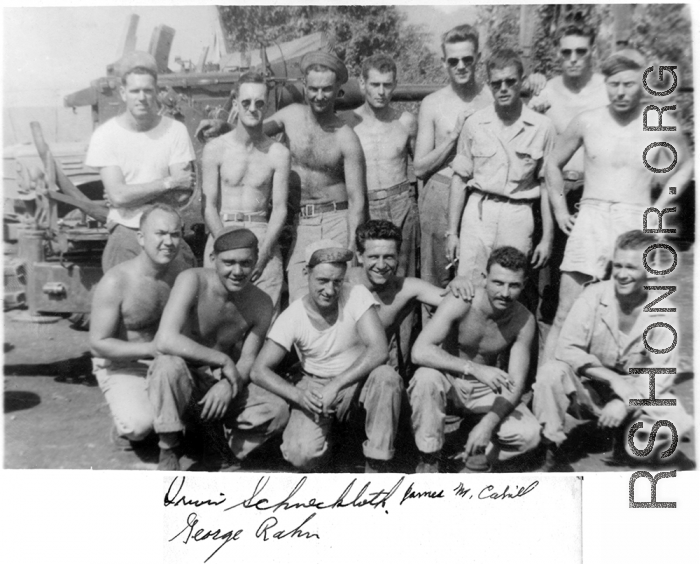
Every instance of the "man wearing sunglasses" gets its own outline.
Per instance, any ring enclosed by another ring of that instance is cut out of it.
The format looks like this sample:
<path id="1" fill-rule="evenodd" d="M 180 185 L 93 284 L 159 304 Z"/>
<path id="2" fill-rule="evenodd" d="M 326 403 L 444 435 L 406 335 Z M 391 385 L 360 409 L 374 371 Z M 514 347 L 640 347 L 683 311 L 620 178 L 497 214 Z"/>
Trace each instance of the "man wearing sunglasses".
<path id="1" fill-rule="evenodd" d="M 495 247 L 510 246 L 531 257 L 531 268 L 539 268 L 545 265 L 550 254 L 553 225 L 547 191 L 540 188 L 542 167 L 552 149 L 556 133 L 550 120 L 525 106 L 520 98 L 523 76 L 523 65 L 519 56 L 513 50 L 505 49 L 493 54 L 486 66 L 489 86 L 494 96 L 493 104 L 476 112 L 467 119 L 460 136 L 449 198 L 449 228 L 446 235 L 446 258 L 459 260 L 458 274 L 469 277 L 475 285 L 483 285 L 487 259 Z M 532 207 L 540 202 L 542 221 L 542 237 L 533 250 L 534 217 Z M 470 195 L 465 206 L 468 187 Z"/>
<path id="2" fill-rule="evenodd" d="M 552 120 L 558 135 L 562 135 L 570 122 L 575 116 L 584 111 L 607 105 L 608 99 L 603 75 L 593 71 L 593 60 L 595 52 L 595 31 L 591 26 L 567 25 L 560 30 L 557 52 L 558 60 L 563 73 L 550 79 L 541 93 L 530 101 L 529 106 L 536 111 L 543 113 Z M 549 291 L 544 293 L 541 309 L 543 317 L 549 320 L 553 318 L 557 303 L 560 275 L 559 268 L 562 262 L 567 238 L 566 234 L 555 224 L 554 238 L 549 266 L 550 272 L 550 280 Z M 580 200 L 583 186 L 583 150 L 581 147 L 566 164 L 563 171 L 566 202 L 570 214 L 575 214 L 577 204 Z"/>
<path id="3" fill-rule="evenodd" d="M 212 253 L 214 237 L 225 227 L 237 226 L 251 230 L 260 242 L 258 257 L 251 280 L 271 297 L 276 311 L 279 310 L 284 271 L 281 253 L 277 242 L 286 221 L 288 184 L 291 163 L 290 152 L 284 145 L 269 138 L 263 131 L 263 119 L 267 97 L 267 86 L 261 74 L 249 72 L 241 75 L 237 88 L 236 103 L 237 119 L 235 128 L 205 145 L 202 158 L 204 209 L 204 218 L 210 234 L 205 250 L 204 259 L 205 266 L 213 267 Z"/>
<path id="4" fill-rule="evenodd" d="M 650 65 L 643 55 L 634 49 L 623 49 L 609 56 L 601 65 L 610 105 L 580 113 L 572 120 L 556 145 L 545 171 L 555 217 L 560 228 L 569 236 L 561 268 L 562 272 L 558 306 L 554 323 L 545 343 L 544 358 L 552 359 L 561 329 L 573 304 L 587 283 L 607 278 L 616 238 L 623 232 L 641 228 L 646 209 L 652 206 L 662 212 L 686 188 L 693 176 L 693 161 L 684 136 L 672 113 L 663 113 L 663 126 L 672 131 L 655 131 L 651 139 L 643 133 L 648 118 L 650 127 L 660 125 L 657 112 L 651 112 L 646 120 L 643 111 L 649 100 L 643 100 L 642 72 Z M 571 157 L 583 147 L 585 177 L 582 197 L 578 213 L 574 216 L 569 213 L 564 196 L 564 170 Z M 643 154 L 649 165 L 660 168 L 676 165 L 670 174 L 655 174 L 644 165 Z M 645 153 L 651 141 L 673 145 L 676 154 L 662 146 Z M 656 200 L 652 199 L 652 190 L 661 183 L 661 190 Z M 649 229 L 657 227 L 652 218 Z M 669 218 L 663 227 L 668 228 Z"/>

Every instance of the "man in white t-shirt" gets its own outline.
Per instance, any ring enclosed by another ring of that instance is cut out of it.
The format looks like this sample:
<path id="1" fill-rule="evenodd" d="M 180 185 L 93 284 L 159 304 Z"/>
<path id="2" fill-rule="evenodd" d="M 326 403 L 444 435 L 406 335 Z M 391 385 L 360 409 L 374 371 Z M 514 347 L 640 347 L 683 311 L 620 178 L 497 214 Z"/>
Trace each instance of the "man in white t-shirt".
<path id="1" fill-rule="evenodd" d="M 385 471 L 394 454 L 394 445 L 401 404 L 402 382 L 398 374 L 386 365 L 388 350 L 385 333 L 377 312 L 379 304 L 364 286 L 344 284 L 347 262 L 352 259 L 352 253 L 331 240 L 320 240 L 306 247 L 306 268 L 310 292 L 291 304 L 280 316 L 273 326 L 251 372 L 251 381 L 287 400 L 292 406 L 291 417 L 283 435 L 282 454 L 293 466 L 308 471 L 318 466 L 329 451 L 331 427 L 334 419 L 345 422 L 358 405 L 364 407 L 366 440 L 363 444 L 367 472 Z M 302 379 L 294 386 L 275 373 L 275 369 L 294 346 L 301 361 Z"/>
<path id="2" fill-rule="evenodd" d="M 153 56 L 142 52 L 132 52 L 119 61 L 118 69 L 122 76 L 121 96 L 126 105 L 126 111 L 106 122 L 94 131 L 86 158 L 86 165 L 99 169 L 109 205 L 108 224 L 110 234 L 102 259 L 103 271 L 138 255 L 141 250 L 136 236 L 141 214 L 148 204 L 162 202 L 178 207 L 187 202 L 193 192 L 194 174 L 191 163 L 195 160 L 195 154 L 186 128 L 182 123 L 158 114 L 157 64 Z M 193 253 L 183 240 L 176 262 L 184 262 L 189 268 L 196 265 Z"/>

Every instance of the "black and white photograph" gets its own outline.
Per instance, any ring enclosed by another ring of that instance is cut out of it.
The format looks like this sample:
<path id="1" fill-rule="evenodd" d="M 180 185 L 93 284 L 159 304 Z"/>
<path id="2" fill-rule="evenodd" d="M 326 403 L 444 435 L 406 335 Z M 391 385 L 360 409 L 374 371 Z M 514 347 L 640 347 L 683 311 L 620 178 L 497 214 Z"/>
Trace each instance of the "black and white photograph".
<path id="1" fill-rule="evenodd" d="M 579 4 L 16 6 L 2 8 L 4 316 L 2 474 L 20 529 L 33 521 L 34 504 L 58 506 L 73 498 L 90 531 L 100 531 L 103 555 L 82 547 L 72 561 L 277 562 L 357 561 L 357 541 L 376 547 L 362 556 L 369 562 L 454 557 L 456 549 L 470 562 L 504 561 L 520 556 L 527 562 L 602 562 L 632 554 L 595 540 L 631 531 L 654 518 L 678 526 L 678 554 L 690 549 L 700 521 L 694 370 L 695 147 L 693 51 L 697 42 L 697 12 L 689 3 Z M 137 533 L 132 548 L 115 543 L 123 513 L 152 526 Z M 17 553 L 13 540 L 9 562 L 44 562 L 52 551 Z M 484 541 L 470 552 L 459 537 Z M 650 554 L 664 555 L 659 539 Z"/>

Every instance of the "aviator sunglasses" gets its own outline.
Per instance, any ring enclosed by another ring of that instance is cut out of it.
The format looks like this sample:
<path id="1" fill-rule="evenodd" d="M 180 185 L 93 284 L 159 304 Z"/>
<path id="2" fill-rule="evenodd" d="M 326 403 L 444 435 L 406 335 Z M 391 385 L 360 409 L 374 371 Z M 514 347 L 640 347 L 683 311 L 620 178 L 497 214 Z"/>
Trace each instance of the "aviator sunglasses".
<path id="1" fill-rule="evenodd" d="M 494 80 L 489 82 L 490 87 L 494 90 L 499 90 L 504 83 L 507 88 L 512 88 L 519 80 L 515 78 L 507 78 L 509 79 L 498 80 Z"/>
<path id="2" fill-rule="evenodd" d="M 474 62 L 475 58 L 471 56 L 461 57 L 462 58 L 451 57 L 446 59 L 447 64 L 452 68 L 456 68 L 461 60 L 463 66 L 471 66 Z"/>
<path id="3" fill-rule="evenodd" d="M 250 107 L 253 101 L 249 99 L 245 99 L 240 101 L 241 106 L 247 111 Z M 261 110 L 265 107 L 265 103 L 266 104 L 264 100 L 256 100 L 254 104 L 255 109 L 257 110 Z"/>
<path id="4" fill-rule="evenodd" d="M 581 58 L 585 56 L 589 53 L 589 48 L 578 48 L 576 49 L 561 49 L 560 52 L 561 56 L 565 59 L 571 58 L 572 54 L 576 54 L 577 58 Z"/>

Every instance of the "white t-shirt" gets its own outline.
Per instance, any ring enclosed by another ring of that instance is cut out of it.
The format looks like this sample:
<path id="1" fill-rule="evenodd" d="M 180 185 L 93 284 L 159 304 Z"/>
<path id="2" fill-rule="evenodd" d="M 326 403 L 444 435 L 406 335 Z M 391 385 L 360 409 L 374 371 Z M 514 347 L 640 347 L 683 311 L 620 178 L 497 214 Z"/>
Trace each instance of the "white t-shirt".
<path id="1" fill-rule="evenodd" d="M 113 117 L 95 130 L 92 136 L 86 158 L 86 165 L 96 168 L 118 166 L 122 171 L 126 184 L 140 184 L 162 179 L 170 175 L 169 166 L 181 163 L 186 163 L 195 160 L 195 154 L 186 127 L 181 123 L 163 115 L 159 124 L 151 130 L 143 132 L 132 131 L 125 128 Z M 146 205 L 127 208 L 109 208 L 108 220 L 133 228 L 138 228 L 141 214 Z"/>
<path id="2" fill-rule="evenodd" d="M 340 374 L 350 367 L 364 351 L 364 346 L 357 331 L 357 322 L 369 308 L 379 304 L 366 287 L 361 285 L 351 286 L 345 283 L 341 290 L 338 305 L 340 309 L 338 319 L 334 325 L 324 330 L 318 330 L 312 325 L 303 302 L 303 298 L 298 299 L 279 315 L 267 337 L 289 351 L 293 345 L 299 356 L 303 370 L 316 376 L 332 378 Z"/>

